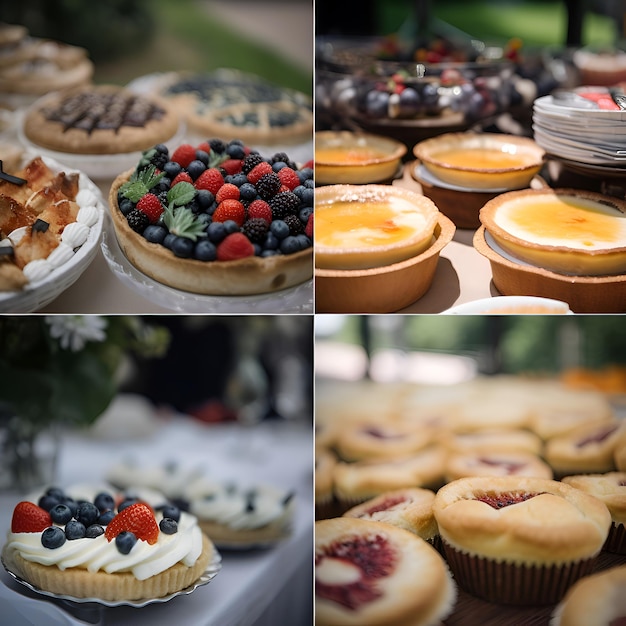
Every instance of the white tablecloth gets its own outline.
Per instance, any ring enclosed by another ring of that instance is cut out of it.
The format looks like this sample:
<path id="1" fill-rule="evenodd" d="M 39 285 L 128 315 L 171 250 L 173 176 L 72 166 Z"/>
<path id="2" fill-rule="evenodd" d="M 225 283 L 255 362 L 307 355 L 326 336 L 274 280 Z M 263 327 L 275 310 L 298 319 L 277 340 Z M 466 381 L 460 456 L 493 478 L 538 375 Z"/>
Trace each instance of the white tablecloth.
<path id="1" fill-rule="evenodd" d="M 161 424 L 150 436 L 130 441 L 101 440 L 72 434 L 63 439 L 57 485 L 66 486 L 77 483 L 102 481 L 108 467 L 117 460 L 133 457 L 151 466 L 175 460 L 185 467 L 200 467 L 210 475 L 232 479 L 243 485 L 267 482 L 296 492 L 296 511 L 292 537 L 269 549 L 247 552 L 222 551 L 222 569 L 210 583 L 185 596 L 176 597 L 168 602 L 139 608 L 126 607 L 104 608 L 98 606 L 67 604 L 39 596 L 12 580 L 3 568 L 0 573 L 0 626 L 46 626 L 92 624 L 127 626 L 142 624 L 153 626 L 259 626 L 308 626 L 312 625 L 313 481 L 313 431 L 310 425 L 269 422 L 247 430 L 235 424 L 206 425 L 183 418 L 173 418 Z M 4 537 L 9 527 L 13 506 L 21 499 L 20 494 L 1 494 L 0 499 L 0 537 Z"/>

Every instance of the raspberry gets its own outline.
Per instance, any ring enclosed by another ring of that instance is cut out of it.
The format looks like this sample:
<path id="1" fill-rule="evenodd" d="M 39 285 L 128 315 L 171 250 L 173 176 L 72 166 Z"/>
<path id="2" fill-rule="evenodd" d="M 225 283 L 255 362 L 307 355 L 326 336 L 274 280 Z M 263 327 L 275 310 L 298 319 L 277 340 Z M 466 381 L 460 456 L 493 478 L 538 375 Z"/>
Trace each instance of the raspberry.
<path id="1" fill-rule="evenodd" d="M 262 199 L 268 200 L 278 193 L 281 186 L 281 182 L 277 174 L 272 171 L 272 172 L 263 175 L 255 185 L 258 193 Z"/>
<path id="2" fill-rule="evenodd" d="M 196 146 L 196 150 L 200 150 L 209 154 L 211 153 L 211 147 L 210 145 L 207 141 L 203 141 L 205 142 L 202 142 Z"/>
<path id="3" fill-rule="evenodd" d="M 239 188 L 235 185 L 231 183 L 225 183 L 218 191 L 215 197 L 218 204 L 227 199 L 239 200 L 240 196 L 240 192 Z"/>
<path id="4" fill-rule="evenodd" d="M 248 218 L 250 219 L 259 218 L 264 219 L 270 224 L 272 220 L 272 211 L 270 206 L 267 202 L 263 200 L 257 199 L 252 202 L 248 207 Z"/>
<path id="5" fill-rule="evenodd" d="M 174 179 L 172 181 L 170 187 L 174 187 L 177 183 L 182 182 L 186 182 L 193 183 L 193 180 L 187 171 L 181 171 L 180 173 L 176 175 Z"/>
<path id="6" fill-rule="evenodd" d="M 309 217 L 304 231 L 305 235 L 311 239 L 312 239 L 314 230 L 314 215 L 312 212 Z"/>
<path id="7" fill-rule="evenodd" d="M 302 167 L 302 169 L 314 169 L 314 160 L 309 160 L 309 161 L 305 163 Z"/>
<path id="8" fill-rule="evenodd" d="M 228 159 L 220 164 L 220 167 L 225 170 L 228 175 L 233 175 L 241 172 L 242 160 L 238 159 Z"/>
<path id="9" fill-rule="evenodd" d="M 278 190 L 277 193 L 279 193 L 291 191 L 291 189 L 287 186 L 283 184 L 282 184 Z"/>
<path id="10" fill-rule="evenodd" d="M 138 502 L 125 508 L 114 517 L 106 527 L 105 536 L 109 542 L 116 538 L 121 532 L 131 532 L 139 539 L 145 541 L 151 545 L 155 544 L 158 540 L 159 530 L 153 511 L 148 505 L 142 502 Z"/>
<path id="11" fill-rule="evenodd" d="M 183 144 L 174 150 L 170 160 L 176 162 L 182 167 L 187 167 L 191 161 L 196 160 L 196 148 L 195 148 L 189 144 Z"/>
<path id="12" fill-rule="evenodd" d="M 262 161 L 252 168 L 252 170 L 247 173 L 248 181 L 253 184 L 256 185 L 263 175 L 268 174 L 273 172 L 272 168 L 270 164 L 264 161 Z"/>
<path id="13" fill-rule="evenodd" d="M 52 521 L 49 513 L 45 510 L 32 502 L 26 501 L 22 501 L 17 504 L 13 512 L 11 527 L 12 533 L 30 533 L 41 532 L 48 527 L 52 526 Z"/>
<path id="14" fill-rule="evenodd" d="M 209 190 L 215 195 L 224 183 L 224 178 L 220 171 L 216 168 L 207 168 L 196 180 L 194 184 L 197 190 L 204 189 Z"/>
<path id="15" fill-rule="evenodd" d="M 227 199 L 220 203 L 215 210 L 212 217 L 212 222 L 224 222 L 228 220 L 231 220 L 237 223 L 240 228 L 245 220 L 245 209 L 242 203 L 237 200 L 231 199 Z"/>
<path id="16" fill-rule="evenodd" d="M 217 261 L 228 261 L 243 258 L 254 255 L 254 246 L 246 236 L 242 233 L 234 233 L 227 235 L 217 247 Z"/>
<path id="17" fill-rule="evenodd" d="M 158 197 L 152 193 L 147 193 L 137 202 L 136 209 L 147 215 L 151 224 L 156 223 L 159 219 L 164 210 L 164 209 Z"/>
<path id="18" fill-rule="evenodd" d="M 300 180 L 296 172 L 292 169 L 288 167 L 284 167 L 278 171 L 278 176 L 284 186 L 288 187 L 288 190 L 292 191 L 301 184 Z"/>

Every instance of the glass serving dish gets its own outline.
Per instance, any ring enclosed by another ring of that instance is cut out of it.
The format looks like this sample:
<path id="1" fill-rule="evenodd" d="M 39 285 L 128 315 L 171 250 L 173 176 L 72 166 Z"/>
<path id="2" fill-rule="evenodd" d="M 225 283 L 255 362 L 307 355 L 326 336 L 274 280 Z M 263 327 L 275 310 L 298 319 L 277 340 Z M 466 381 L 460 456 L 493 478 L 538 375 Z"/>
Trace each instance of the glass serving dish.
<path id="1" fill-rule="evenodd" d="M 318 38 L 316 42 L 316 110 L 318 125 L 356 127 L 383 134 L 411 143 L 447 131 L 467 129 L 473 124 L 506 110 L 510 104 L 514 67 L 501 48 L 488 48 L 479 42 L 469 41 L 455 48 L 453 53 L 435 57 L 429 52 L 415 53 L 412 58 L 383 58 L 385 41 L 375 38 L 356 38 L 352 39 Z"/>

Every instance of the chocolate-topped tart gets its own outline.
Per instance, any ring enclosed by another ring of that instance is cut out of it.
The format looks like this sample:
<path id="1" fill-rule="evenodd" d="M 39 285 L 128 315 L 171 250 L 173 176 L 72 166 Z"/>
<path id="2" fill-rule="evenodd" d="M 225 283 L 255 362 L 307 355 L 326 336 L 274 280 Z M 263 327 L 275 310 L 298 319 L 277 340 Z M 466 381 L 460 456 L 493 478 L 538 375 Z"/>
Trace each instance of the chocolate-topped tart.
<path id="1" fill-rule="evenodd" d="M 521 261 L 559 273 L 580 276 L 620 275 L 626 273 L 626 202 L 593 192 L 570 189 L 543 189 L 518 191 L 502 194 L 487 202 L 480 212 L 480 220 L 497 245 Z"/>
<path id="2" fill-rule="evenodd" d="M 179 118 L 167 104 L 152 97 L 140 96 L 115 85 L 100 85 L 92 87 L 83 87 L 51 94 L 37 101 L 25 116 L 23 129 L 26 139 L 43 148 L 61 152 L 98 155 L 124 153 L 139 151 L 172 138 L 179 128 Z"/>
<path id="3" fill-rule="evenodd" d="M 274 145 L 279 144 L 291 144 L 312 140 L 313 128 L 312 101 L 306 94 L 270 82 L 256 75 L 226 68 L 222 68 L 210 73 L 193 73 L 185 72 L 164 74 L 157 82 L 156 93 L 174 104 L 187 122 L 189 131 L 204 136 L 215 136 L 227 140 L 238 138 L 252 144 Z"/>

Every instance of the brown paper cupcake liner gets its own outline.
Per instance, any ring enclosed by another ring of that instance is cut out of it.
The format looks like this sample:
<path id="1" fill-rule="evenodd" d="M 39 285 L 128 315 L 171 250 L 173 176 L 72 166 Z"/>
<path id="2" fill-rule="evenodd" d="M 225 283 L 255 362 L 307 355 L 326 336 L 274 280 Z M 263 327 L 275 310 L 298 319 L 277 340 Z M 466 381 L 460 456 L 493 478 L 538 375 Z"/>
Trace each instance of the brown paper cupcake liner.
<path id="1" fill-rule="evenodd" d="M 472 595 L 492 603 L 512 605 L 545 605 L 554 604 L 560 601 L 570 587 L 580 578 L 591 573 L 596 558 L 569 563 L 542 566 L 518 564 L 498 561 L 468 554 L 457 550 L 444 541 L 445 556 L 451 570 L 459 586 Z"/>
<path id="2" fill-rule="evenodd" d="M 445 557 L 445 553 L 443 543 L 441 536 L 437 534 L 427 540 L 441 555 Z"/>
<path id="3" fill-rule="evenodd" d="M 609 552 L 619 554 L 626 554 L 626 528 L 622 523 L 618 524 L 613 522 L 606 541 L 603 547 L 603 550 Z"/>

